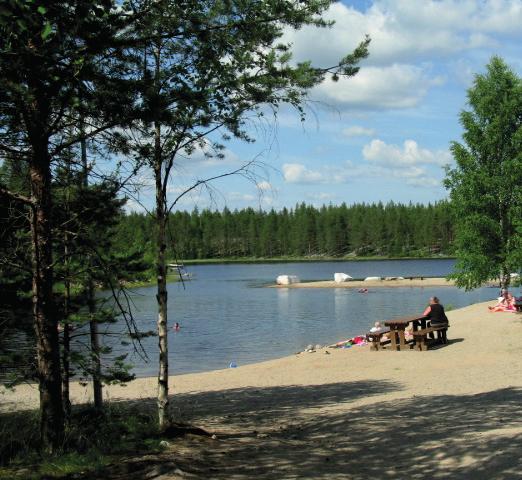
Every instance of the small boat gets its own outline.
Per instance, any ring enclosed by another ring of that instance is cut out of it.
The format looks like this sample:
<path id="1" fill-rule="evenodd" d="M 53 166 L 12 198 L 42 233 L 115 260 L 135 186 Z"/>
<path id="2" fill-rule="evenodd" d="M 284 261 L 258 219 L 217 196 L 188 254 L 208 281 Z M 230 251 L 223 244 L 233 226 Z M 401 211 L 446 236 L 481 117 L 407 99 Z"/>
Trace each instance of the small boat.
<path id="1" fill-rule="evenodd" d="M 180 276 L 186 278 L 192 278 L 192 274 L 186 271 L 185 266 L 181 263 L 169 263 L 171 264 L 167 264 L 167 267 L 173 270 Z"/>

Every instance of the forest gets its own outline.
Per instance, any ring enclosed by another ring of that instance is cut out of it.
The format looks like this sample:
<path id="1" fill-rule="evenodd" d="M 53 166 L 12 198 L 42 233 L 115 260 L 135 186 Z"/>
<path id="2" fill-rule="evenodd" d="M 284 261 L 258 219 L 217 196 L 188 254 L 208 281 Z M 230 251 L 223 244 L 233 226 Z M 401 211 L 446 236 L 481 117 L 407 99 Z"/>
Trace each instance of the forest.
<path id="1" fill-rule="evenodd" d="M 389 203 L 325 205 L 319 208 L 301 203 L 290 209 L 264 211 L 251 208 L 232 211 L 225 207 L 222 211 L 200 210 L 172 212 L 169 217 L 167 231 L 167 257 L 176 261 L 184 261 L 194 259 L 249 259 L 305 257 L 316 259 L 371 256 L 416 257 L 452 254 L 453 226 L 451 210 L 447 200 L 431 204 L 411 204 Z M 143 213 L 132 213 L 121 216 L 113 239 L 115 251 L 127 252 L 131 250 L 143 253 L 145 258 L 153 261 L 155 244 L 155 225 L 152 217 Z"/>

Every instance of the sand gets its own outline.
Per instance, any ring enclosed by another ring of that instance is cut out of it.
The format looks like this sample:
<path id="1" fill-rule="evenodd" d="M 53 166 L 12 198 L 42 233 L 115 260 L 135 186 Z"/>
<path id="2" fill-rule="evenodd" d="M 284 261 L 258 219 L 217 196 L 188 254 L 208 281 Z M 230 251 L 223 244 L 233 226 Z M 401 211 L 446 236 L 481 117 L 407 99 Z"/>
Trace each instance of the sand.
<path id="1" fill-rule="evenodd" d="M 238 368 L 198 374 L 183 375 L 171 378 L 172 410 L 178 419 L 200 426 L 217 435 L 216 439 L 190 435 L 173 441 L 161 455 L 131 458 L 109 468 L 98 478 L 149 478 L 276 479 L 280 478 L 361 479 L 439 479 L 522 479 L 522 356 L 519 348 L 522 335 L 522 315 L 511 313 L 489 313 L 488 302 L 448 312 L 451 327 L 448 332 L 449 344 L 423 352 L 370 351 L 368 347 L 320 350 Z M 141 399 L 145 408 L 145 400 L 155 395 L 155 379 L 138 379 L 125 387 L 106 387 L 105 394 L 111 401 Z M 29 385 L 0 396 L 3 410 L 36 407 L 37 389 Z M 74 402 L 87 402 L 91 397 L 85 388 L 74 383 L 71 390 Z"/>
<path id="2" fill-rule="evenodd" d="M 453 280 L 448 280 L 444 278 L 427 278 L 407 278 L 400 280 L 378 280 L 360 281 L 354 280 L 345 282 L 337 283 L 334 281 L 322 281 L 302 282 L 289 285 L 274 285 L 270 287 L 279 288 L 364 288 L 387 287 L 439 287 L 454 286 L 455 284 Z"/>

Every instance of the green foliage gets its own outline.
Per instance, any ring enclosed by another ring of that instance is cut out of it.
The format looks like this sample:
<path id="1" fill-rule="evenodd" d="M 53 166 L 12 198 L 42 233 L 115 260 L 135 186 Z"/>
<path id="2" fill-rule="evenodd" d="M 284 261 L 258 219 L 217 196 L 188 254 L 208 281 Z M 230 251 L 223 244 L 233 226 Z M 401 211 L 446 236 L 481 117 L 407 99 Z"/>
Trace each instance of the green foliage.
<path id="1" fill-rule="evenodd" d="M 224 157 L 222 142 L 234 137 L 250 142 L 256 140 L 247 133 L 246 122 L 265 115 L 268 106 L 276 113 L 282 104 L 292 105 L 304 118 L 304 103 L 308 91 L 329 75 L 351 76 L 357 74 L 359 62 L 368 55 L 369 38 L 362 39 L 359 46 L 335 65 L 327 68 L 318 68 L 307 62 L 295 64 L 291 60 L 291 46 L 279 42 L 285 28 L 299 28 L 305 25 L 324 27 L 330 25 L 320 17 L 332 2 L 328 0 L 315 0 L 304 2 L 289 0 L 258 2 L 243 0 L 224 1 L 214 0 L 179 2 L 161 0 L 147 5 L 144 15 L 138 20 L 131 35 L 136 37 L 135 55 L 143 58 L 141 67 L 143 74 L 138 88 L 141 98 L 138 122 L 131 127 L 139 132 L 138 140 L 129 142 L 138 160 L 150 167 L 164 178 L 156 181 L 160 201 L 156 208 L 166 209 L 167 179 L 178 156 L 191 156 L 199 149 L 205 156 Z M 239 169 L 237 173 L 248 176 L 246 169 Z"/>
<path id="2" fill-rule="evenodd" d="M 128 81 L 130 60 L 117 46 L 121 32 L 125 27 L 126 18 L 112 1 L 41 2 L 29 0 L 6 0 L 0 10 L 0 129 L 0 156 L 9 156 L 26 166 L 30 172 L 31 188 L 28 198 L 11 192 L 0 182 L 0 194 L 31 208 L 32 283 L 36 340 L 39 353 L 37 362 L 42 418 L 40 422 L 42 441 L 51 452 L 57 448 L 63 436 L 64 418 L 61 397 L 60 347 L 57 332 L 57 316 L 54 311 L 53 284 L 53 254 L 54 238 L 50 228 L 52 209 L 52 175 L 54 166 L 61 160 L 60 155 L 82 139 L 110 129 L 127 121 L 134 102 L 132 81 Z M 84 125 L 88 118 L 88 130 Z"/>
<path id="3" fill-rule="evenodd" d="M 96 410 L 89 406 L 74 407 L 66 431 L 64 444 L 59 455 L 49 456 L 41 453 L 39 436 L 33 425 L 38 421 L 37 412 L 23 412 L 3 413 L 0 417 L 0 479 L 15 478 L 18 472 L 26 479 L 60 478 L 75 474 L 94 472 L 112 461 L 120 455 L 153 453 L 161 450 L 160 443 L 161 439 L 157 434 L 157 424 L 150 408 L 139 406 L 108 404 L 103 411 Z"/>
<path id="4" fill-rule="evenodd" d="M 28 232 L 28 211 L 26 207 L 5 197 L 0 195 L 0 236 L 0 308 L 2 304 L 12 305 L 12 299 L 23 295 L 31 290 L 30 253 L 30 240 Z M 27 170 L 25 166 L 8 157 L 0 167 L 0 184 L 4 185 L 12 191 L 21 194 L 26 194 L 29 190 Z"/>
<path id="5" fill-rule="evenodd" d="M 109 1 L 47 2 L 8 0 L 3 2 L 0 11 L 0 98 L 0 124 L 1 152 L 17 152 L 17 159 L 26 159 L 32 154 L 26 147 L 30 145 L 35 149 L 36 143 L 40 141 L 40 148 L 49 149 L 51 158 L 79 140 L 79 130 L 71 128 L 71 113 L 81 111 L 87 117 L 93 130 L 103 130 L 113 126 L 117 118 L 128 117 L 132 103 L 129 77 L 126 68 L 130 59 L 115 49 L 117 36 L 126 25 L 125 17 L 113 7 L 113 2 Z M 87 82 L 89 86 L 80 92 L 81 82 Z"/>
<path id="6" fill-rule="evenodd" d="M 433 205 L 363 204 L 315 207 L 299 204 L 294 209 L 277 211 L 257 211 L 250 208 L 232 211 L 225 208 L 222 212 L 196 209 L 192 212 L 179 211 L 171 214 L 168 221 L 169 236 L 167 254 L 172 259 L 290 258 L 294 257 L 325 258 L 339 258 L 355 256 L 413 256 L 452 255 L 453 221 L 448 202 L 440 202 Z M 116 252 L 139 248 L 153 256 L 154 246 L 153 218 L 143 214 L 131 213 L 123 218 L 116 229 L 114 247 Z"/>
<path id="7" fill-rule="evenodd" d="M 112 178 L 87 186 L 84 171 L 77 172 L 70 168 L 58 171 L 55 176 L 53 224 L 55 228 L 55 258 L 63 258 L 63 262 L 58 262 L 55 272 L 56 279 L 69 284 L 68 313 L 62 312 L 65 292 L 55 296 L 62 319 L 62 329 L 69 329 L 75 339 L 88 335 L 85 326 L 94 321 L 98 325 L 115 323 L 122 314 L 121 305 L 113 299 L 120 294 L 121 284 L 130 278 L 140 278 L 145 267 L 141 255 L 135 252 L 123 252 L 116 255 L 111 255 L 113 231 L 122 215 L 121 208 L 125 200 L 118 198 L 118 184 Z M 112 348 L 105 343 L 97 353 L 91 348 L 79 348 L 74 341 L 69 346 L 77 349 L 70 352 L 71 372 L 82 382 L 96 374 L 96 360 L 99 353 L 101 360 L 100 380 L 106 384 L 127 382 L 135 378 L 130 372 L 132 366 L 125 362 L 127 355 L 111 358 Z M 111 290 L 112 295 L 93 297 L 92 284 Z M 125 342 L 133 338 L 122 333 L 120 341 Z"/>
<path id="8" fill-rule="evenodd" d="M 88 276 L 92 277 L 97 287 L 106 288 L 112 285 L 118 295 L 121 283 L 147 278 L 147 266 L 139 252 L 127 251 L 111 255 L 111 239 L 114 229 L 122 215 L 121 207 L 124 201 L 117 198 L 117 184 L 109 179 L 91 186 L 84 186 L 83 175 L 69 168 L 56 170 L 53 182 L 54 192 L 52 227 L 55 235 L 54 256 L 56 260 L 54 292 L 55 315 L 60 319 L 60 329 L 69 328 L 76 341 L 72 346 L 77 349 L 71 353 L 71 368 L 77 379 L 87 379 L 92 373 L 91 351 L 83 345 L 78 351 L 78 340 L 87 336 L 85 326 L 92 320 L 100 324 L 114 323 L 120 314 L 111 298 L 100 296 L 94 302 L 94 312 L 89 312 Z M 29 248 L 27 209 L 5 197 L 0 197 L 0 218 L 4 227 L 0 232 L 0 331 L 8 339 L 13 334 L 33 338 L 34 332 L 30 325 L 30 301 L 25 298 L 31 287 Z M 2 383 L 9 387 L 27 379 L 36 380 L 33 358 L 26 358 L 28 352 L 19 352 L 11 348 L 8 341 L 0 341 L 0 358 L 3 368 Z M 102 350 L 103 358 L 102 381 L 106 383 L 127 382 L 134 378 L 124 357 L 111 358 L 109 348 L 105 346 Z M 0 167 L 0 180 L 13 191 L 25 195 L 28 189 L 26 183 L 27 173 L 22 164 L 10 161 Z M 69 290 L 68 308 L 69 314 L 65 315 L 63 304 L 67 281 Z M 130 345 L 134 338 L 122 333 L 121 341 Z M 27 371 L 21 371 L 16 364 L 29 365 Z M 66 243 L 68 248 L 67 258 L 63 255 Z"/>
<path id="9" fill-rule="evenodd" d="M 487 66 L 486 73 L 476 75 L 474 83 L 468 92 L 468 102 L 470 109 L 461 112 L 461 122 L 464 128 L 463 143 L 453 142 L 452 151 L 457 166 L 447 172 L 446 185 L 449 190 L 456 221 L 456 249 L 457 261 L 454 278 L 459 286 L 469 289 L 477 287 L 487 280 L 498 279 L 505 286 L 509 285 L 511 272 L 518 272 L 522 265 L 522 235 L 518 228 L 522 212 L 522 80 L 499 58 L 495 56 Z"/>

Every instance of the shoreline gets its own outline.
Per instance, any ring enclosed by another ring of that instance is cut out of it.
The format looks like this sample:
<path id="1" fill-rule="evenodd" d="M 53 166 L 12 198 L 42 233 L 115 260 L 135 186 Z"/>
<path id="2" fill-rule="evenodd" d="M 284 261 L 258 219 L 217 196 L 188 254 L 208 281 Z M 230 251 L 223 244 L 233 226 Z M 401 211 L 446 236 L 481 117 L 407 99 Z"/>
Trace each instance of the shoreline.
<path id="1" fill-rule="evenodd" d="M 385 261 L 405 261 L 426 260 L 430 261 L 455 259 L 457 257 L 449 256 L 411 257 L 392 257 L 373 256 L 371 257 L 351 257 L 347 258 L 331 257 L 289 257 L 251 258 L 247 257 L 241 258 L 213 259 L 192 259 L 180 261 L 184 266 L 215 265 L 251 265 L 274 264 L 297 263 L 335 263 L 354 262 Z M 124 285 L 129 289 L 147 288 L 156 286 L 156 279 L 151 280 L 129 281 Z M 167 276 L 167 283 L 173 283 L 182 281 L 176 273 L 169 273 Z M 183 281 L 189 281 L 194 280 L 186 277 Z M 315 283 L 313 282 L 302 282 L 305 283 Z"/>
<path id="2" fill-rule="evenodd" d="M 395 361 L 404 367 L 411 361 L 426 362 L 439 372 L 444 364 L 433 363 L 437 357 L 448 357 L 449 364 L 459 363 L 458 356 L 462 354 L 463 367 L 473 365 L 472 358 L 478 360 L 478 365 L 486 358 L 494 358 L 495 350 L 485 346 L 493 337 L 497 351 L 505 346 L 498 334 L 493 334 L 487 326 L 491 324 L 491 319 L 500 320 L 494 324 L 499 328 L 499 321 L 507 320 L 513 332 L 505 332 L 507 338 L 517 338 L 522 332 L 522 316 L 511 313 L 490 313 L 486 307 L 492 304 L 493 300 L 447 312 L 451 327 L 447 337 L 459 342 L 425 352 L 394 352 L 388 351 L 370 352 L 369 346 L 355 346 L 349 349 L 336 349 L 324 347 L 314 353 L 302 353 L 232 368 L 169 376 L 173 400 L 178 394 L 189 395 L 206 392 L 258 386 L 262 387 L 301 384 L 314 384 L 348 378 L 354 381 L 391 376 L 397 377 L 392 365 Z M 111 401 L 154 401 L 157 385 L 157 377 L 139 377 L 124 386 L 104 386 L 104 399 Z M 34 409 L 38 407 L 38 388 L 36 384 L 24 384 L 16 387 L 13 391 L 0 387 L 0 412 Z M 76 382 L 71 382 L 71 399 L 74 405 L 93 401 L 89 385 L 83 386 Z M 516 353 L 516 360 L 522 370 L 522 360 L 518 354 L 518 350 L 510 349 L 508 357 Z M 423 381 L 421 391 L 431 384 Z M 345 372 L 346 362 L 350 362 L 351 368 Z M 408 378 L 401 378 L 401 382 L 412 383 Z M 484 323 L 479 329 L 475 322 Z M 453 385 L 457 379 L 448 378 Z M 483 379 L 480 372 L 480 386 Z M 522 389 L 522 375 L 519 383 Z M 479 340 L 479 345 L 472 345 Z M 325 370 L 331 368 L 331 373 Z"/>
<path id="3" fill-rule="evenodd" d="M 449 311 L 448 344 L 425 351 L 370 351 L 369 347 L 354 347 L 347 349 L 325 349 L 230 369 L 170 377 L 170 411 L 173 421 L 203 429 L 209 436 L 189 435 L 167 438 L 161 450 L 152 455 L 138 451 L 116 457 L 95 478 L 149 478 L 190 479 L 241 480 L 255 478 L 259 480 L 310 478 L 340 480 L 365 480 L 371 478 L 410 479 L 511 479 L 520 477 L 520 450 L 522 446 L 522 419 L 519 413 L 522 396 L 522 358 L 518 340 L 522 335 L 522 315 L 514 313 L 491 313 L 487 308 L 494 300 Z M 125 387 L 104 387 L 104 397 L 108 404 L 125 408 L 132 414 L 156 415 L 157 378 L 149 377 L 136 380 Z M 38 405 L 38 387 L 20 386 L 16 392 L 0 394 L 2 412 L 33 409 Z M 74 404 L 92 402 L 90 388 L 73 383 L 71 395 Z M 87 473 L 80 478 L 91 478 Z"/>
<path id="4" fill-rule="evenodd" d="M 332 280 L 325 280 L 305 282 L 301 282 L 288 285 L 270 285 L 269 288 L 366 288 L 407 287 L 451 287 L 455 286 L 455 281 L 440 277 L 424 277 L 416 278 L 409 278 L 390 280 L 373 280 L 369 281 L 359 280 L 354 280 L 338 283 Z"/>
<path id="5" fill-rule="evenodd" d="M 316 262 L 321 263 L 352 262 L 379 261 L 402 261 L 425 260 L 450 260 L 457 257 L 442 255 L 444 256 L 412 257 L 398 257 L 392 256 L 388 257 L 378 256 L 334 257 L 285 257 L 253 258 L 248 257 L 240 258 L 232 258 L 220 259 L 216 258 L 204 259 L 196 259 L 184 260 L 183 264 L 187 266 L 217 264 L 256 264 L 299 263 L 312 263 Z"/>

